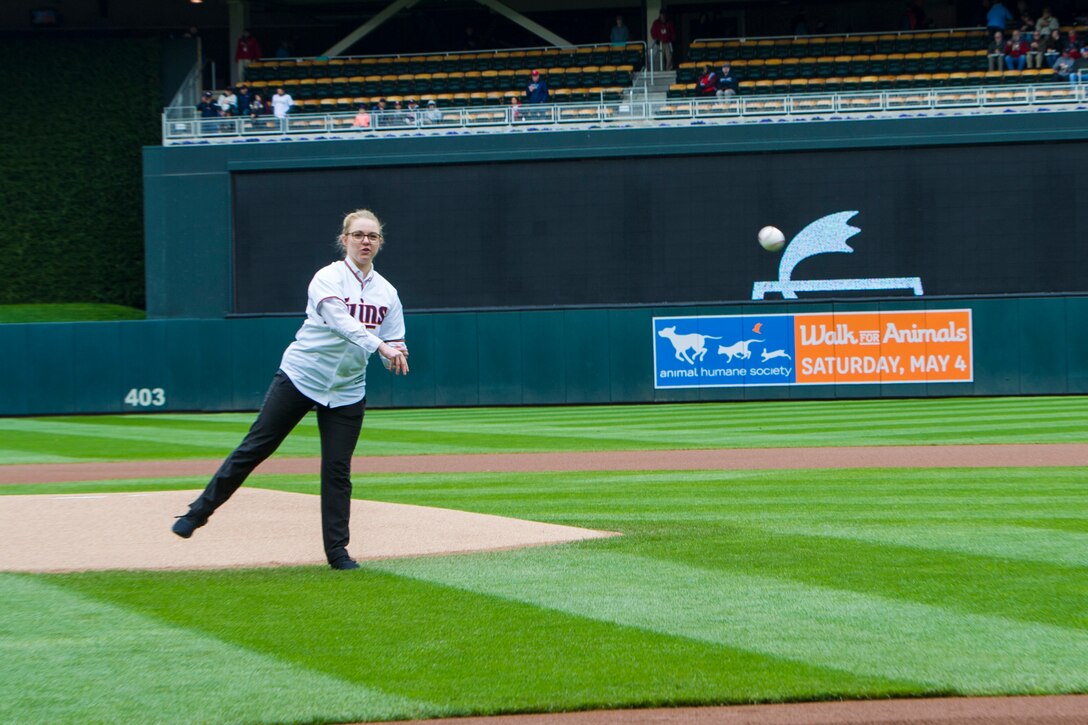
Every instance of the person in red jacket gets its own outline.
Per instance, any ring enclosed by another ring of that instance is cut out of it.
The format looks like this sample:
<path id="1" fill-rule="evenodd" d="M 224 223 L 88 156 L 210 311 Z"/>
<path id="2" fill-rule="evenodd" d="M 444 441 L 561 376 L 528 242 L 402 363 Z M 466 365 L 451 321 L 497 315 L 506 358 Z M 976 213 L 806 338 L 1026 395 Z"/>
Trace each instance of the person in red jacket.
<path id="1" fill-rule="evenodd" d="M 673 44 L 676 38 L 675 26 L 672 21 L 668 19 L 664 11 L 661 11 L 658 17 L 651 26 L 651 35 L 654 49 L 660 59 L 660 66 L 662 70 L 672 70 L 672 56 Z"/>
<path id="2" fill-rule="evenodd" d="M 710 65 L 705 65 L 703 73 L 696 83 L 695 94 L 697 98 L 715 97 L 717 91 L 718 79 L 717 74 Z"/>
<path id="3" fill-rule="evenodd" d="M 1022 38 L 1020 30 L 1012 30 L 1012 36 L 1006 44 L 1005 49 L 1004 58 L 1007 70 L 1014 71 L 1023 71 L 1026 66 L 1027 57 L 1029 52 L 1029 44 Z"/>
<path id="4" fill-rule="evenodd" d="M 262 55 L 261 47 L 256 38 L 251 35 L 249 30 L 245 29 L 239 38 L 236 47 L 235 59 L 237 64 L 237 81 L 242 81 L 245 77 L 245 69 L 251 61 L 260 59 Z"/>

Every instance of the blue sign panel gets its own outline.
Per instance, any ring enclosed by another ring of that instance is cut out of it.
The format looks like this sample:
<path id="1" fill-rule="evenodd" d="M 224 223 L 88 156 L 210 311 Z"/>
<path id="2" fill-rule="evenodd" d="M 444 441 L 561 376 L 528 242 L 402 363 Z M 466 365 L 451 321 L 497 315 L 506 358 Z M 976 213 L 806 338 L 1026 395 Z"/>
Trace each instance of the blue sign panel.
<path id="1" fill-rule="evenodd" d="M 660 317 L 653 318 L 655 374 L 655 388 L 680 388 L 755 385 L 788 385 L 796 382 L 794 334 L 794 315 L 749 315 L 745 316 Z"/>

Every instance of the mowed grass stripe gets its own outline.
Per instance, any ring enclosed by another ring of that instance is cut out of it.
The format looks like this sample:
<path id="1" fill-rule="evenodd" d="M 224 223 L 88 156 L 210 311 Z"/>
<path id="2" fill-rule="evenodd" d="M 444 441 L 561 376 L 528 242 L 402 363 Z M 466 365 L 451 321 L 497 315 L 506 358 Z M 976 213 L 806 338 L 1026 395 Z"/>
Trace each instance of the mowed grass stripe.
<path id="1" fill-rule="evenodd" d="M 902 416 L 828 417 L 812 415 L 786 420 L 750 420 L 719 415 L 703 422 L 691 419 L 669 421 L 663 420 L 640 422 L 629 420 L 586 420 L 575 422 L 558 422 L 542 420 L 532 425 L 539 434 L 553 436 L 585 435 L 607 437 L 648 436 L 668 437 L 677 432 L 701 431 L 703 435 L 714 434 L 724 438 L 723 431 L 708 431 L 707 427 L 728 424 L 734 436 L 738 430 L 745 433 L 773 432 L 779 434 L 804 433 L 814 429 L 841 432 L 861 431 L 869 435 L 887 435 L 935 427 L 958 434 L 1010 430 L 1019 425 L 1021 430 L 1037 427 L 1050 432 L 1062 432 L 1067 426 L 1081 424 L 1084 418 L 1082 414 L 1052 415 L 1044 412 L 1036 416 L 1020 416 L 1014 420 L 983 418 L 968 414 L 954 418 L 943 416 L 916 416 L 906 420 Z M 458 423 L 441 421 L 427 428 L 449 433 L 479 430 L 510 431 L 511 422 L 485 421 Z M 419 431 L 418 424 L 383 417 L 379 424 L 383 430 Z M 624 436 L 617 436 L 619 430 Z"/>
<path id="2" fill-rule="evenodd" d="M 275 654 L 287 662 L 413 699 L 442 703 L 431 714 L 467 714 L 645 706 L 692 703 L 770 701 L 812 697 L 884 697 L 920 691 L 919 683 L 864 676 L 657 633 L 377 571 L 333 574 L 322 568 L 298 568 L 273 570 L 165 573 L 111 572 L 73 576 L 49 576 L 57 584 L 250 650 Z M 360 712 L 355 718 L 374 717 L 374 712 Z M 460 565 L 472 566 L 472 559 L 460 559 Z"/>
<path id="3" fill-rule="evenodd" d="M 1088 629 L 1088 577 L 1084 569 L 1038 562 L 871 542 L 781 533 L 791 527 L 836 526 L 894 530 L 900 527 L 930 528 L 930 546 L 941 547 L 940 532 L 1007 526 L 1033 526 L 1044 539 L 1052 526 L 1088 535 L 1088 494 L 1083 485 L 1083 469 L 866 470 L 805 472 L 801 481 L 794 471 L 715 471 L 662 473 L 462 474 L 420 477 L 370 476 L 357 489 L 357 495 L 389 501 L 448 507 L 623 532 L 624 536 L 596 544 L 605 549 L 700 566 L 737 570 L 983 614 Z M 315 492 L 316 481 L 295 490 Z"/>
<path id="4" fill-rule="evenodd" d="M 691 405 L 441 410 L 376 410 L 369 412 L 357 454 L 366 455 L 564 451 L 976 443 L 1081 442 L 1088 440 L 1088 430 L 1080 423 L 1088 409 L 1088 398 L 1048 398 L 1040 399 L 873 401 L 723 403 Z M 222 457 L 240 441 L 252 416 L 141 415 L 129 416 L 0 419 L 7 452 L 0 463 L 26 462 L 58 455 L 80 460 Z M 315 455 L 318 436 L 315 417 L 310 414 L 280 448 L 279 456 Z"/>
<path id="5" fill-rule="evenodd" d="M 1077 396 L 1007 397 L 994 397 L 881 399 L 840 400 L 799 400 L 747 401 L 656 404 L 652 406 L 653 414 L 666 418 L 671 416 L 684 418 L 716 415 L 715 410 L 722 406 L 741 410 L 754 409 L 796 414 L 804 412 L 813 413 L 827 412 L 844 415 L 855 415 L 859 412 L 890 409 L 914 413 L 926 411 L 940 412 L 975 411 L 982 409 L 1014 410 L 1019 411 L 1073 409 L 1088 413 L 1088 398 Z M 547 408 L 563 418 L 574 419 L 589 417 L 600 418 L 626 418 L 631 409 L 647 408 L 640 405 L 589 405 Z M 533 408 L 454 408 L 442 410 L 446 415 L 470 420 L 476 412 L 483 411 L 491 418 L 510 420 L 524 417 Z M 399 411 L 407 417 L 425 418 L 434 414 L 434 408 Z"/>
<path id="6" fill-rule="evenodd" d="M 236 445 L 240 438 L 238 431 L 218 432 L 204 430 L 183 430 L 152 422 L 141 426 L 104 424 L 91 418 L 81 423 L 65 423 L 50 421 L 46 419 L 0 419 L 0 429 L 7 437 L 8 433 L 35 435 L 52 438 L 55 446 L 64 444 L 56 439 L 72 437 L 161 444 L 167 440 L 173 445 L 212 448 Z M 316 425 L 311 432 L 308 426 L 297 431 L 304 437 L 316 435 Z"/>
<path id="7" fill-rule="evenodd" d="M 78 462 L 85 459 L 57 454 L 52 454 L 35 451 L 31 452 L 25 450 L 14 448 L 0 448 L 0 464 L 23 464 L 56 463 Z"/>
<path id="8" fill-rule="evenodd" d="M 734 421 L 757 420 L 785 423 L 813 418 L 848 421 L 873 418 L 893 421 L 905 418 L 970 419 L 982 416 L 1011 417 L 1035 416 L 1045 420 L 1049 415 L 1082 416 L 1088 413 L 1088 401 L 1081 397 L 1064 398 L 1020 398 L 940 400 L 813 401 L 789 402 L 775 401 L 689 404 L 677 405 L 546 408 L 541 416 L 536 409 L 459 409 L 442 411 L 441 422 L 453 426 L 481 424 L 507 425 L 534 420 L 544 424 L 583 426 L 605 424 L 661 425 L 710 423 L 721 419 L 725 410 Z M 396 411 L 396 420 L 406 424 L 431 423 L 436 410 Z"/>
<path id="9" fill-rule="evenodd" d="M 957 526 L 953 520 L 935 524 L 905 524 L 901 521 L 888 521 L 883 524 L 868 524 L 855 522 L 848 526 L 829 524 L 806 525 L 802 524 L 768 525 L 762 527 L 777 533 L 847 539 L 946 552 L 954 552 L 995 558 L 1042 562 L 1071 567 L 1088 567 L 1088 534 L 1065 532 L 1027 526 L 1013 526 L 983 525 L 974 521 L 968 526 Z"/>
<path id="10" fill-rule="evenodd" d="M 533 550 L 476 556 L 468 563 L 451 559 L 418 559 L 367 563 L 367 567 L 613 623 L 713 643 L 861 675 L 911 680 L 952 692 L 975 695 L 1083 691 L 1088 685 L 1085 654 L 1088 650 L 1088 632 L 994 616 L 961 613 L 938 607 L 735 572 L 717 571 L 630 555 L 579 549 L 567 551 L 560 562 L 552 553 Z"/>
<path id="11" fill-rule="evenodd" d="M 40 578 L 0 574 L 0 598 L 4 603 L 0 627 L 0 721 L 7 723 L 163 722 L 197 722 L 201 723 L 351 721 L 362 713 L 387 719 L 413 717 L 440 711 L 433 705 L 395 696 L 231 644 L 193 629 L 169 625 L 159 620 L 53 586 Z M 224 613 L 220 610 L 207 613 L 211 620 Z"/>

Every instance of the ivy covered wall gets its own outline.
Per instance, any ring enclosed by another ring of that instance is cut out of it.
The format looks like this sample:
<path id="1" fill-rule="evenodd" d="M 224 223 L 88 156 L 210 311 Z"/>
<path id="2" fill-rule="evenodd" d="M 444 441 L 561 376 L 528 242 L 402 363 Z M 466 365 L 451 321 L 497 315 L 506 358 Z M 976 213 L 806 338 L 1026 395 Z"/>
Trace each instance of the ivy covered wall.
<path id="1" fill-rule="evenodd" d="M 4 79 L 0 117 L 0 219 L 0 304 L 54 302 L 101 302 L 144 307 L 142 146 L 160 143 L 160 42 L 156 39 L 25 37 L 0 42 L 0 63 Z"/>

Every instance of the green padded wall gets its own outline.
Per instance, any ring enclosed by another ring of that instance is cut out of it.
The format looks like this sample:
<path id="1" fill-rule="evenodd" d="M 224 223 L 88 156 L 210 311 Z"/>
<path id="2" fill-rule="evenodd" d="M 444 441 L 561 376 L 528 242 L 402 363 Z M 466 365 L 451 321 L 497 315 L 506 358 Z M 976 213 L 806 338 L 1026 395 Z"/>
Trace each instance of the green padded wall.
<path id="1" fill-rule="evenodd" d="M 369 369 L 368 403 L 374 407 L 402 407 L 661 402 L 867 397 L 973 396 L 1088 393 L 1088 297 L 1006 298 L 961 300 L 775 304 L 774 313 L 971 308 L 973 317 L 974 383 L 939 384 L 784 386 L 654 390 L 652 317 L 659 316 L 739 314 L 770 309 L 756 305 L 408 314 L 407 321 L 412 373 L 406 378 L 393 378 L 375 361 Z M 221 411 L 255 409 L 300 321 L 289 317 L 222 320 L 166 320 L 60 324 L 12 324 L 0 326 L 0 348 L 14 353 L 0 357 L 0 416 L 181 410 Z M 126 405 L 129 392 L 163 389 L 164 405 Z"/>

